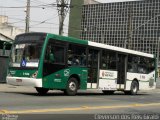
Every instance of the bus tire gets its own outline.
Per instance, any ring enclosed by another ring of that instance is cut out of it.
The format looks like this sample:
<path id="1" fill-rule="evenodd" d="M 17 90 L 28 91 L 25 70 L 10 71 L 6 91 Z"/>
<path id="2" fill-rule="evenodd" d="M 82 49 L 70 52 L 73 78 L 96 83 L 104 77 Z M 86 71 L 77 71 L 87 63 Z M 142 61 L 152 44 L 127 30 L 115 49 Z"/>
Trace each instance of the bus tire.
<path id="1" fill-rule="evenodd" d="M 46 88 L 44 88 L 36 87 L 36 92 L 37 90 L 38 94 L 43 95 L 48 94 L 46 93 L 50 90 Z"/>
<path id="2" fill-rule="evenodd" d="M 125 91 L 125 94 L 128 95 L 137 95 L 138 89 L 139 91 L 139 86 L 137 82 L 138 81 L 133 81 L 131 84 L 131 90 L 129 91 Z"/>
<path id="3" fill-rule="evenodd" d="M 102 90 L 102 92 L 106 95 L 110 95 L 114 94 L 115 91 Z"/>
<path id="4" fill-rule="evenodd" d="M 72 96 L 76 95 L 78 88 L 78 82 L 76 78 L 72 77 L 68 80 L 68 82 L 66 88 L 64 91 L 65 94 L 71 96 Z"/>

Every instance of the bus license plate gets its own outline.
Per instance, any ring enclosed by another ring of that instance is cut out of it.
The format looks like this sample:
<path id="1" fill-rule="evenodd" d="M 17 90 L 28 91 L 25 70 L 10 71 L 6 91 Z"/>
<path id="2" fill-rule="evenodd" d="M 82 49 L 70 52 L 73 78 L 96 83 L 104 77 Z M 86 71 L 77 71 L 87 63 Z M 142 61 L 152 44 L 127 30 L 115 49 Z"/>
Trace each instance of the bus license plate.
<path id="1" fill-rule="evenodd" d="M 16 79 L 16 82 L 22 82 L 22 79 Z"/>

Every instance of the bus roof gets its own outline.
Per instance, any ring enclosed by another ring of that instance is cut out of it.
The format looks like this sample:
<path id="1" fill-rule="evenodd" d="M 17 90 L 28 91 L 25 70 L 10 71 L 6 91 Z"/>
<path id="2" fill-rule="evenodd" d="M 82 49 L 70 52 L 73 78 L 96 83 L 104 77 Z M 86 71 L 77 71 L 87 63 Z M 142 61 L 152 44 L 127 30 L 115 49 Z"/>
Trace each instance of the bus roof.
<path id="1" fill-rule="evenodd" d="M 47 37 L 52 38 L 59 40 L 66 41 L 66 42 L 70 42 L 79 44 L 88 45 L 88 41 L 87 40 L 83 40 L 76 38 L 63 36 L 58 35 L 54 34 L 51 34 L 49 32 Z"/>
<path id="2" fill-rule="evenodd" d="M 124 48 L 114 46 L 102 44 L 103 43 L 99 43 L 88 41 L 88 45 L 91 46 L 102 48 L 109 49 L 107 50 L 112 50 L 124 53 L 130 54 L 137 55 L 141 56 L 154 58 L 154 55 L 152 54 L 141 52 L 137 51 Z"/>
<path id="3" fill-rule="evenodd" d="M 32 34 L 40 34 L 44 35 L 46 34 L 48 38 L 52 38 L 63 41 L 75 43 L 79 44 L 92 46 L 95 47 L 102 48 L 110 50 L 114 50 L 115 51 L 124 53 L 129 54 L 137 55 L 147 57 L 154 58 L 154 55 L 152 54 L 141 52 L 137 51 L 124 48 L 113 46 L 100 43 L 93 42 L 86 40 L 79 39 L 77 38 L 62 36 L 50 33 L 36 32 L 32 32 L 34 33 L 27 33 L 21 34 L 19 35 Z M 17 36 L 19 36 L 18 34 Z"/>
<path id="4" fill-rule="evenodd" d="M 137 55 L 147 57 L 154 58 L 154 55 L 152 54 L 141 52 L 137 51 L 124 48 L 113 46 L 100 43 L 93 42 L 86 40 L 79 39 L 77 38 L 69 37 L 61 36 L 53 34 L 48 34 L 50 35 L 56 39 L 64 41 L 67 41 L 80 44 L 83 44 L 95 47 L 102 48 L 110 50 L 112 50 L 124 53 L 129 54 Z"/>

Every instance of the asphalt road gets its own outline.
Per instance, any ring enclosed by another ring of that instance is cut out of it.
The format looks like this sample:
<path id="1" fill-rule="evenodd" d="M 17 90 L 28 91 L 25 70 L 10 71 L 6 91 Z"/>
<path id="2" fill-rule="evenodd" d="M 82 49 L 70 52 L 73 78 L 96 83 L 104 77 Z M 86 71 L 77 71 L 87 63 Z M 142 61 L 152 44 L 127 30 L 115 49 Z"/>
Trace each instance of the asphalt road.
<path id="1" fill-rule="evenodd" d="M 123 92 L 117 92 L 113 95 L 103 95 L 102 92 L 93 90 L 83 91 L 79 91 L 77 95 L 75 96 L 66 96 L 62 93 L 64 92 L 56 91 L 50 91 L 47 95 L 43 96 L 39 96 L 36 92 L 34 88 L 18 86 L 16 87 L 3 84 L 0 84 L 0 114 L 6 115 L 10 114 L 15 116 L 9 116 L 12 117 L 16 117 L 17 114 L 18 115 L 20 120 L 23 118 L 24 119 L 45 119 L 43 118 L 52 119 L 67 119 L 67 120 L 71 117 L 77 120 L 88 118 L 89 119 L 98 119 L 105 116 L 99 116 L 99 114 L 118 114 L 123 115 L 121 114 L 127 115 L 140 114 L 145 115 L 147 114 L 156 115 L 160 114 L 160 89 L 156 89 L 151 91 L 142 91 L 137 95 L 136 96 L 126 95 L 125 96 Z M 134 118 L 134 116 L 125 116 L 130 118 Z M 7 116 L 2 116 L 0 119 L 2 118 Z M 121 116 L 116 116 L 119 117 L 123 117 Z M 157 116 L 153 117 L 157 118 Z M 160 117 L 156 120 L 160 119 Z"/>

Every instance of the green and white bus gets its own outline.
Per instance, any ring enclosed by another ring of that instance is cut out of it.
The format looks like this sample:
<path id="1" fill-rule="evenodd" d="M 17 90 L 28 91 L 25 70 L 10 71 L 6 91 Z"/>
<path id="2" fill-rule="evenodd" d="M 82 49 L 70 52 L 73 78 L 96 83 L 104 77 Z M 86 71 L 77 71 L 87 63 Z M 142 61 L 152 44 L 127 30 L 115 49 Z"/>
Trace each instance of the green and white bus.
<path id="1" fill-rule="evenodd" d="M 62 90 L 65 94 L 70 95 L 76 95 L 77 91 L 78 90 L 95 89 L 102 90 L 104 94 L 112 94 L 116 91 L 123 91 L 127 94 L 136 95 L 138 90 L 147 90 L 154 89 L 156 84 L 156 59 L 154 55 L 136 51 L 113 46 L 103 44 L 69 37 L 66 37 L 48 33 L 24 33 L 16 36 L 14 43 L 12 47 L 7 78 L 7 83 L 12 85 L 23 86 L 34 86 L 39 94 L 46 94 L 50 90 Z"/>

